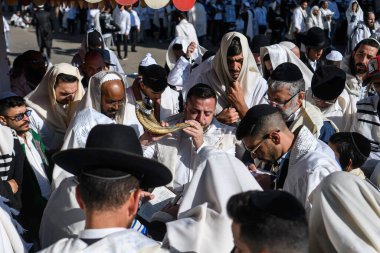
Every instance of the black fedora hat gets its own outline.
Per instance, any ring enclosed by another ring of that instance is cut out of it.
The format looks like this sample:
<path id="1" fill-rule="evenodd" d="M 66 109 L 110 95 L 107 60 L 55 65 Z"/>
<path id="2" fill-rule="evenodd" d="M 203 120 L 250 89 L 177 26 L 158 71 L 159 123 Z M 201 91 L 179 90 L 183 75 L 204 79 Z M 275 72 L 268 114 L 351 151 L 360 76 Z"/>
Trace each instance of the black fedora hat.
<path id="1" fill-rule="evenodd" d="M 54 154 L 53 161 L 65 170 L 74 175 L 79 176 L 83 173 L 97 177 L 108 179 L 115 179 L 130 175 L 132 175 L 139 179 L 141 188 L 157 187 L 168 184 L 172 179 L 172 175 L 168 168 L 162 164 L 154 160 L 143 157 L 143 152 L 137 136 L 133 128 L 124 125 L 114 124 L 108 125 L 97 125 L 89 133 L 85 148 L 71 149 L 62 151 Z"/>
<path id="2" fill-rule="evenodd" d="M 299 34 L 298 37 L 301 42 L 307 47 L 318 49 L 322 49 L 326 48 L 330 45 L 330 41 L 329 40 L 322 29 L 318 27 L 311 27 L 307 32 Z"/>

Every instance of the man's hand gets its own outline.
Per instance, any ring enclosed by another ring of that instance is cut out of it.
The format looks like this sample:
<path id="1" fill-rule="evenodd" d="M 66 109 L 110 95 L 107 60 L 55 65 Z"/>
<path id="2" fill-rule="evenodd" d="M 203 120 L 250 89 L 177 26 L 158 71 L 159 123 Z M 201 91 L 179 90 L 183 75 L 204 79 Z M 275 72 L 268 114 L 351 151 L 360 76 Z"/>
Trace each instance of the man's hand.
<path id="1" fill-rule="evenodd" d="M 191 125 L 192 126 L 183 129 L 183 131 L 192 137 L 193 143 L 197 151 L 199 147 L 200 148 L 204 141 L 203 138 L 203 128 L 200 124 L 200 123 L 194 120 L 186 120 L 185 123 L 187 123 Z"/>
<path id="2" fill-rule="evenodd" d="M 228 125 L 230 125 L 238 121 L 240 117 L 239 118 L 239 113 L 237 112 L 235 108 L 230 108 L 232 107 L 223 109 L 223 111 L 219 113 L 216 117 L 218 121 Z"/>
<path id="3" fill-rule="evenodd" d="M 181 207 L 177 204 L 173 204 L 169 202 L 166 206 L 161 209 L 161 211 L 169 214 L 173 217 L 177 217 L 178 215 L 179 207 Z"/>
<path id="4" fill-rule="evenodd" d="M 140 200 L 141 198 L 142 202 L 146 202 L 151 200 L 155 198 L 155 194 L 154 196 L 152 193 L 145 191 L 141 191 L 140 196 Z"/>
<path id="5" fill-rule="evenodd" d="M 196 44 L 195 42 L 191 42 L 188 47 L 186 52 L 186 56 L 188 59 L 191 58 L 192 55 L 196 48 Z"/>
<path id="6" fill-rule="evenodd" d="M 151 132 L 147 131 L 145 131 L 140 137 L 139 139 L 142 146 L 148 146 L 155 142 L 156 142 L 164 138 L 172 135 L 171 133 L 160 135 L 152 134 Z M 166 127 L 167 127 L 170 125 L 166 122 L 161 121 L 161 126 Z"/>
<path id="7" fill-rule="evenodd" d="M 233 107 L 235 107 L 238 112 L 240 117 L 243 117 L 246 113 L 248 110 L 248 108 L 246 104 L 245 103 L 244 96 L 244 92 L 239 81 L 234 81 L 227 90 L 227 96 Z"/>
<path id="8" fill-rule="evenodd" d="M 12 191 L 14 194 L 18 192 L 18 186 L 17 182 L 13 179 L 12 179 L 8 181 L 7 181 L 11 187 Z"/>

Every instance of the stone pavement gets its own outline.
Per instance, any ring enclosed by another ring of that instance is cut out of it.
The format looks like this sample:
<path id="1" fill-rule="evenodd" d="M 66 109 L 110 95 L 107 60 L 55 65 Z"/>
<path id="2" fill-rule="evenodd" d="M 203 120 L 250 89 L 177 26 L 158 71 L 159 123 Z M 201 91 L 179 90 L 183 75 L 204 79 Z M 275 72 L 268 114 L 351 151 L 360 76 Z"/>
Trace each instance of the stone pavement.
<path id="1" fill-rule="evenodd" d="M 124 69 L 125 73 L 133 73 L 137 72 L 139 62 L 145 57 L 146 53 L 150 52 L 160 66 L 165 66 L 165 56 L 167 48 L 169 44 L 150 41 L 148 41 L 142 44 L 138 44 L 136 48 L 138 52 L 128 52 L 128 60 L 119 60 Z M 80 47 L 82 39 L 84 35 L 77 34 L 73 36 L 63 33 L 55 32 L 53 38 L 53 45 L 51 59 L 53 64 L 64 62 L 70 63 L 72 58 Z M 24 29 L 16 27 L 10 26 L 11 31 L 9 33 L 10 52 L 8 56 L 11 62 L 19 55 L 28 50 L 39 50 L 37 43 L 34 26 Z M 133 80 L 129 77 L 128 81 L 131 86 Z M 110 48 L 115 50 L 117 48 Z"/>

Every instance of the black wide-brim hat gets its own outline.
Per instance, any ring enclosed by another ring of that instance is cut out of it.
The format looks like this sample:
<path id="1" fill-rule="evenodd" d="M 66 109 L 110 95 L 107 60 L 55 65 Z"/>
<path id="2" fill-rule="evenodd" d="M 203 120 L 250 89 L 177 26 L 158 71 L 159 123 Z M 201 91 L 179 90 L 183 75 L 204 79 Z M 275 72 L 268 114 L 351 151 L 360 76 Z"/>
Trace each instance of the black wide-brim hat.
<path id="1" fill-rule="evenodd" d="M 166 166 L 152 159 L 149 159 L 142 156 L 142 149 L 136 134 L 132 128 L 124 125 L 111 124 L 109 125 L 97 125 L 91 130 L 87 140 L 85 148 L 70 149 L 59 152 L 53 155 L 53 161 L 59 166 L 68 172 L 76 176 L 80 176 L 84 172 L 88 175 L 112 180 L 129 175 L 135 176 L 140 182 L 140 188 L 148 188 L 166 185 L 172 181 L 172 174 Z"/>
<path id="2" fill-rule="evenodd" d="M 316 49 L 324 49 L 330 46 L 330 40 L 326 37 L 325 33 L 321 28 L 317 27 L 311 27 L 307 32 L 301 33 L 297 36 L 301 43 L 302 43 L 307 47 L 313 48 Z"/>

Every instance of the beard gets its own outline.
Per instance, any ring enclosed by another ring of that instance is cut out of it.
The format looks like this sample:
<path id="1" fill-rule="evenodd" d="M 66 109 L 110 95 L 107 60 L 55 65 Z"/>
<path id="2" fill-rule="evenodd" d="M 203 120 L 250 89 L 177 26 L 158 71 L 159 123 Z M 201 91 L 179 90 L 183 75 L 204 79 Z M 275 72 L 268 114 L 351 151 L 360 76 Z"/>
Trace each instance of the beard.
<path id="1" fill-rule="evenodd" d="M 358 63 L 356 64 L 355 65 L 355 74 L 365 74 L 367 71 L 367 67 L 362 63 Z"/>

